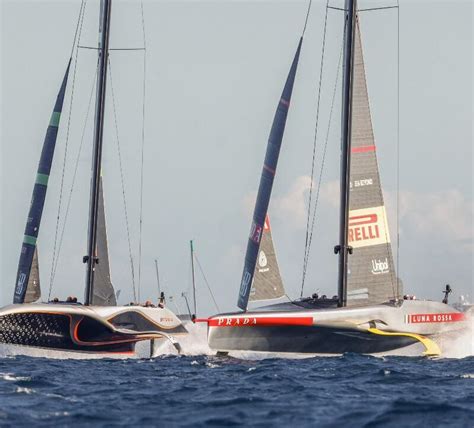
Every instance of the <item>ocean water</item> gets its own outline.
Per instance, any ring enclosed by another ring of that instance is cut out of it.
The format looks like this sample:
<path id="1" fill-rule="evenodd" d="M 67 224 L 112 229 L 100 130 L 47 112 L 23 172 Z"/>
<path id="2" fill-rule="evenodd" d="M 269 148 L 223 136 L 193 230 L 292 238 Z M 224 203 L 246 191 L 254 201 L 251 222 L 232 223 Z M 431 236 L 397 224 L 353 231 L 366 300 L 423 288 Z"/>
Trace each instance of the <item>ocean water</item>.
<path id="1" fill-rule="evenodd" d="M 214 357 L 205 344 L 205 333 L 196 330 L 183 343 L 183 355 L 177 355 L 171 345 L 165 343 L 155 358 L 129 359 L 100 359 L 48 358 L 18 355 L 6 350 L 0 351 L 0 426 L 101 426 L 220 427 L 232 426 L 287 427 L 292 425 L 300 427 L 432 427 L 439 426 L 474 427 L 474 356 L 432 359 L 420 357 L 379 357 L 348 354 L 335 357 L 316 357 L 301 359 L 246 357 Z M 464 338 L 462 344 L 467 344 L 472 347 L 472 334 Z"/>

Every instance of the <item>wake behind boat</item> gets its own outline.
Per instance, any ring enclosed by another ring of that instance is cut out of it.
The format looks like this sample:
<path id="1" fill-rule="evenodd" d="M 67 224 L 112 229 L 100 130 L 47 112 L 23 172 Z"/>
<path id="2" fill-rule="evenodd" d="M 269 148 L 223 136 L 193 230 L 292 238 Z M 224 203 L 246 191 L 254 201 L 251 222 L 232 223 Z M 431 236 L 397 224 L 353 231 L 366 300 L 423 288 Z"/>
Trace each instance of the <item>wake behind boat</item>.
<path id="1" fill-rule="evenodd" d="M 219 352 L 240 351 L 256 351 L 289 353 L 338 354 L 346 352 L 367 353 L 405 352 L 412 347 L 417 354 L 439 355 L 444 340 L 461 332 L 466 325 L 466 315 L 447 304 L 447 293 L 444 302 L 422 301 L 403 293 L 402 284 L 395 272 L 387 217 L 381 185 L 369 102 L 356 0 L 346 0 L 344 12 L 344 28 L 342 80 L 343 105 L 341 117 L 340 236 L 334 251 L 338 256 L 339 273 L 337 295 L 332 298 L 314 295 L 310 298 L 248 310 L 249 300 L 258 295 L 258 300 L 282 297 L 284 293 L 275 257 L 268 257 L 269 230 L 267 213 L 300 54 L 304 33 L 299 42 L 275 115 L 267 147 L 247 249 L 238 302 L 243 312 L 220 314 L 207 319 L 209 347 Z M 305 253 L 305 268 L 309 257 Z M 274 255 L 273 244 L 270 250 Z"/>
<path id="2" fill-rule="evenodd" d="M 118 306 L 116 295 L 111 279 L 108 249 L 105 207 L 101 165 L 106 93 L 112 0 L 100 0 L 100 20 L 95 118 L 90 199 L 87 255 L 82 258 L 87 267 L 84 306 L 71 297 L 62 303 L 57 299 L 44 303 L 36 303 L 41 297 L 37 242 L 55 148 L 72 57 L 69 61 L 45 137 L 35 183 L 21 251 L 14 295 L 14 304 L 0 309 L 0 343 L 15 346 L 88 353 L 93 355 L 134 354 L 136 344 L 141 341 L 170 340 L 175 343 L 172 335 L 187 333 L 180 320 L 164 304 L 164 295 L 156 306 L 149 302 L 145 305 Z M 86 9 L 83 1 L 77 28 Z"/>

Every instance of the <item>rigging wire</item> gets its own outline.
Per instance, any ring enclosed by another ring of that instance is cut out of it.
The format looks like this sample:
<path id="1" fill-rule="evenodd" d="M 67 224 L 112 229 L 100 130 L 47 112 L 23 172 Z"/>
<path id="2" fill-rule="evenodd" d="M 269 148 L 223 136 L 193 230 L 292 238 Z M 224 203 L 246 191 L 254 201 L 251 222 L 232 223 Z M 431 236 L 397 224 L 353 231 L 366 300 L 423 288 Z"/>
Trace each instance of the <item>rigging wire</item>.
<path id="1" fill-rule="evenodd" d="M 63 165 L 60 184 L 60 189 L 57 214 L 52 259 L 49 284 L 49 292 L 48 299 L 49 301 L 53 282 L 53 277 L 55 269 L 57 251 L 58 237 L 60 225 L 60 220 L 62 208 L 62 203 L 66 170 L 66 166 L 68 154 L 70 130 L 72 112 L 74 95 L 77 70 L 78 57 L 79 49 L 76 49 L 76 52 L 74 64 L 74 69 L 72 82 L 66 134 L 65 145 L 63 160 Z M 74 56 L 74 51 L 76 47 L 76 40 L 80 41 L 83 25 L 86 1 L 82 0 L 80 7 L 79 14 L 77 22 L 72 46 L 69 63 Z"/>
<path id="2" fill-rule="evenodd" d="M 200 271 L 203 277 L 205 283 L 208 289 L 214 304 L 216 308 L 218 313 L 220 313 L 220 310 L 213 293 L 209 283 L 207 279 L 203 269 L 195 252 L 194 253 L 194 257 L 196 261 Z"/>
<path id="3" fill-rule="evenodd" d="M 306 226 L 305 247 L 303 266 L 303 271 L 301 291 L 301 298 L 303 293 L 306 268 L 309 248 L 308 250 L 309 226 L 312 203 L 313 183 L 314 176 L 316 155 L 319 118 L 320 108 L 321 94 L 325 49 L 326 45 L 327 25 L 328 12 L 329 0 L 327 0 L 323 34 L 322 54 L 320 64 L 320 71 L 318 87 L 318 93 L 316 115 L 316 120 L 314 134 L 312 160 L 311 174 L 310 187 L 309 202 Z M 311 5 L 311 0 L 309 6 L 303 33 L 305 31 Z"/>
<path id="4" fill-rule="evenodd" d="M 122 159 L 119 136 L 117 115 L 115 97 L 115 93 L 113 83 L 111 62 L 110 61 L 110 57 L 108 57 L 109 71 L 111 92 L 116 136 L 118 156 L 119 160 L 119 165 L 121 180 L 122 191 L 122 195 L 124 207 L 124 212 L 126 225 L 126 229 L 128 244 L 129 256 L 131 269 L 132 285 L 134 301 L 137 302 L 137 296 L 134 265 L 132 253 L 131 244 L 129 222 L 128 211 L 127 207 L 124 177 Z"/>
<path id="5" fill-rule="evenodd" d="M 142 259 L 142 246 L 143 224 L 143 193 L 144 171 L 144 157 L 145 135 L 145 109 L 146 101 L 145 103 L 146 91 L 146 40 L 145 25 L 143 1 L 141 1 L 141 16 L 144 52 L 143 57 L 143 85 L 142 114 L 142 125 L 141 158 L 140 181 L 140 206 L 139 229 L 139 244 L 138 267 L 138 299 L 140 302 L 141 281 Z"/>
<path id="6" fill-rule="evenodd" d="M 85 135 L 88 120 L 91 109 L 93 97 L 95 90 L 97 81 L 98 69 L 98 63 L 97 61 L 96 74 L 95 72 L 89 99 L 88 106 L 85 119 L 81 137 L 79 149 L 77 154 L 73 176 L 70 190 L 62 229 L 59 241 L 57 256 L 54 266 L 54 270 L 51 284 L 50 285 L 48 301 L 50 298 L 53 287 L 62 247 L 64 235 L 69 215 L 73 192 L 75 185 L 78 169 L 80 158 L 82 151 Z"/>
<path id="7" fill-rule="evenodd" d="M 312 0 L 310 0 L 308 6 L 306 15 L 305 19 L 304 28 L 303 26 L 302 36 L 304 36 L 306 29 L 309 17 L 310 12 L 312 5 Z"/>
<path id="8" fill-rule="evenodd" d="M 396 276 L 397 298 L 400 297 L 400 265 L 399 259 L 400 239 L 400 15 L 399 0 L 397 0 L 397 120 L 397 161 L 396 184 L 397 190 L 396 207 L 397 240 L 397 259 Z"/>
<path id="9" fill-rule="evenodd" d="M 342 62 L 344 43 L 342 42 L 338 63 L 336 74 L 336 79 L 334 85 L 330 111 L 324 146 L 323 151 L 320 171 L 318 181 L 318 185 L 315 198 L 314 207 L 308 243 L 307 256 L 305 262 L 303 273 L 303 280 L 306 279 L 307 267 L 309 262 L 310 252 L 314 231 L 317 211 L 322 182 L 322 178 L 324 169 L 329 138 L 336 97 L 339 78 Z M 301 289 L 301 297 L 303 296 L 304 288 L 304 280 Z"/>

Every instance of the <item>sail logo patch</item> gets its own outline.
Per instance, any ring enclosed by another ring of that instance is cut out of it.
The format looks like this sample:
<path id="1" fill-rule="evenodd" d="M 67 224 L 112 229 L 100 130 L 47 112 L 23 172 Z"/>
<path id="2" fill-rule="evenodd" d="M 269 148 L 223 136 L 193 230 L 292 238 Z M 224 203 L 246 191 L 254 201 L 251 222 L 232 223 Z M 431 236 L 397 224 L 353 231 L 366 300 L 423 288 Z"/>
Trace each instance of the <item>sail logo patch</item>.
<path id="1" fill-rule="evenodd" d="M 383 206 L 375 207 L 356 210 L 351 210 L 349 213 L 349 229 L 348 231 L 349 243 L 353 248 L 357 248 L 376 245 L 389 243 L 390 241 L 385 209 L 384 205 Z"/>
<path id="2" fill-rule="evenodd" d="M 388 273 L 389 271 L 389 267 L 388 258 L 384 258 L 386 259 L 383 261 L 379 259 L 372 259 L 372 268 L 371 273 L 375 275 Z"/>
<path id="3" fill-rule="evenodd" d="M 267 266 L 268 262 L 267 258 L 263 250 L 259 252 L 258 263 L 260 268 L 263 268 L 258 271 L 261 272 L 267 271 L 270 269 L 262 269 L 265 268 Z"/>
<path id="4" fill-rule="evenodd" d="M 254 221 L 252 224 L 252 225 L 249 237 L 254 243 L 259 244 L 261 240 L 262 234 L 263 229 L 261 225 L 259 225 Z"/>
<path id="5" fill-rule="evenodd" d="M 405 316 L 405 323 L 434 323 L 455 322 L 459 322 L 465 320 L 465 317 L 463 313 L 458 313 L 440 313 L 418 314 L 411 314 Z"/>
<path id="6" fill-rule="evenodd" d="M 16 289 L 15 294 L 20 295 L 22 295 L 24 289 L 26 277 L 26 274 L 23 272 L 22 271 L 18 277 L 18 281 Z"/>
<path id="7" fill-rule="evenodd" d="M 248 289 L 252 276 L 248 271 L 245 271 L 243 275 L 240 290 L 240 295 L 244 298 L 247 294 Z"/>
<path id="8" fill-rule="evenodd" d="M 373 185 L 373 180 L 372 178 L 368 178 L 368 179 L 355 180 L 350 182 L 350 188 L 358 188 L 360 187 Z"/>

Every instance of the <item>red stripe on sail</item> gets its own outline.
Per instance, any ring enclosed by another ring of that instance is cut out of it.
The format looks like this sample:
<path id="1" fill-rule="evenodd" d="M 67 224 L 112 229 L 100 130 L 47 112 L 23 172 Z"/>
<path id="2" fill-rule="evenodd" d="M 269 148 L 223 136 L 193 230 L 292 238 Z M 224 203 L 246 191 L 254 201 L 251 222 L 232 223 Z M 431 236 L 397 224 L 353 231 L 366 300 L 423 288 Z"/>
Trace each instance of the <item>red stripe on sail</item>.
<path id="1" fill-rule="evenodd" d="M 376 146 L 375 145 L 371 145 L 369 146 L 365 146 L 353 147 L 351 150 L 352 153 L 361 153 L 372 152 L 376 150 Z"/>
<path id="2" fill-rule="evenodd" d="M 313 325 L 313 317 L 255 317 L 247 316 L 245 317 L 230 317 L 212 318 L 207 320 L 209 326 L 214 327 L 241 327 L 264 326 L 309 326 Z"/>

